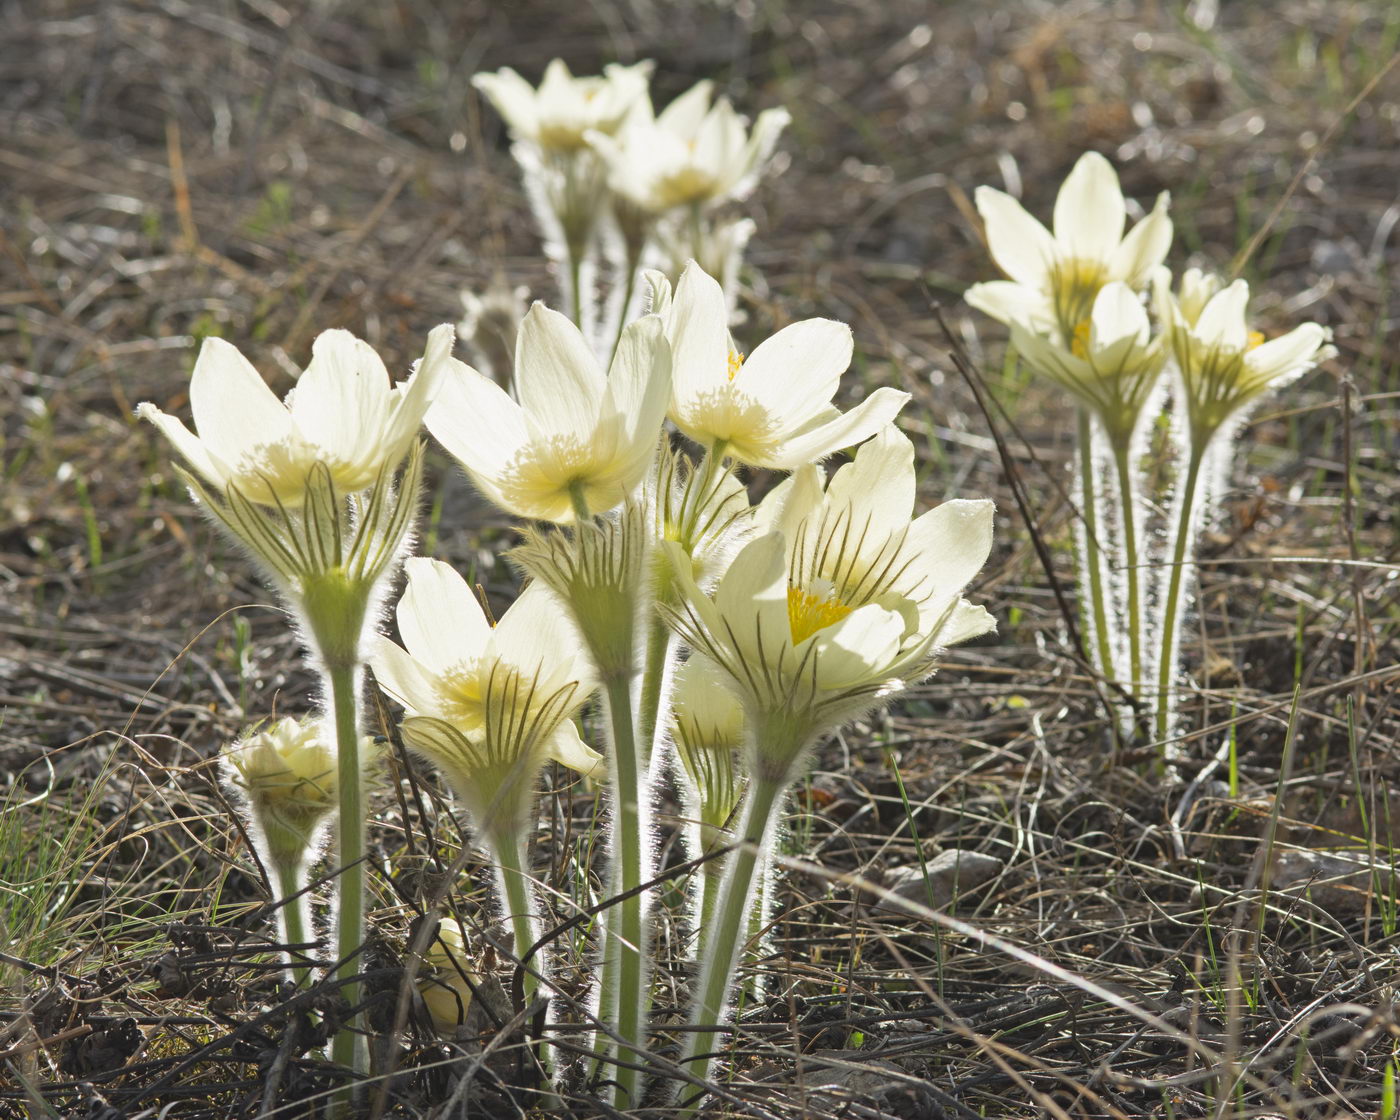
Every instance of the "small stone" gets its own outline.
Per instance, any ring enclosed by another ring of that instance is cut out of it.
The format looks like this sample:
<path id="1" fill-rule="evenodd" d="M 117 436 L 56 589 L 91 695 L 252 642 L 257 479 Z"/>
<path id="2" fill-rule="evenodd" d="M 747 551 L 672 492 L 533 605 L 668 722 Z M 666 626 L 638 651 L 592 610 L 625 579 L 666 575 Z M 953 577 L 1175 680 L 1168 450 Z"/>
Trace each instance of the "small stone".
<path id="1" fill-rule="evenodd" d="M 941 910 L 955 900 L 998 876 L 1005 866 L 1003 861 L 993 856 L 978 852 L 950 850 L 941 853 L 921 866 L 917 864 L 890 868 L 884 873 L 882 885 L 896 897 Z M 876 907 L 907 914 L 907 910 L 888 900 L 877 900 Z"/>

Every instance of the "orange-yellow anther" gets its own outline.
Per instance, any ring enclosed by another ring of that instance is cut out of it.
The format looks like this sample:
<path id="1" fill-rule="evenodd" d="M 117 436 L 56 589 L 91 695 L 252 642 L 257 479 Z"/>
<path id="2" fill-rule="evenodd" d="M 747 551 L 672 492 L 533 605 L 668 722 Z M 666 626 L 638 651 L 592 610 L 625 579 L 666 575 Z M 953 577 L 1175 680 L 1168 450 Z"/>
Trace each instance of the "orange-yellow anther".
<path id="1" fill-rule="evenodd" d="M 742 366 L 745 356 L 744 354 L 731 348 L 728 355 L 728 380 L 733 381 Z"/>
<path id="2" fill-rule="evenodd" d="M 788 587 L 788 608 L 790 627 L 793 643 L 800 643 L 820 630 L 837 622 L 851 613 L 852 608 L 829 593 L 819 595 L 807 592 L 795 587 Z"/>
<path id="3" fill-rule="evenodd" d="M 1252 350 L 1261 345 L 1266 341 L 1266 337 L 1261 331 L 1250 331 L 1247 338 L 1246 351 Z"/>
<path id="4" fill-rule="evenodd" d="M 1083 359 L 1088 359 L 1088 348 L 1091 331 L 1091 321 L 1087 319 L 1077 324 L 1074 329 L 1070 345 L 1071 353 L 1076 357 Z"/>

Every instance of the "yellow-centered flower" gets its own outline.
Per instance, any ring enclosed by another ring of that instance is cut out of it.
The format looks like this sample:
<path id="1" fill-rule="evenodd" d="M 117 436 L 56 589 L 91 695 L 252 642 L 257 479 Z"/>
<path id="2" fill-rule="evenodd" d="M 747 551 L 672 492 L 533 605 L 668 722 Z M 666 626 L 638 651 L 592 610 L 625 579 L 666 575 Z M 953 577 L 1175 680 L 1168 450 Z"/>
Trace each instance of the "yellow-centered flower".
<path id="1" fill-rule="evenodd" d="M 439 767 L 479 828 L 514 827 L 524 819 L 539 769 L 551 758 L 583 773 L 591 772 L 601 757 L 583 744 L 570 717 L 588 698 L 593 688 L 592 671 L 575 631 L 546 588 L 536 584 L 526 589 L 493 627 L 466 582 L 446 563 L 416 557 L 405 564 L 408 582 L 395 614 L 406 649 L 383 638 L 369 660 L 382 686 L 408 710 L 402 728 L 406 744 Z"/>
<path id="2" fill-rule="evenodd" d="M 562 59 L 553 59 L 546 68 L 538 90 L 511 68 L 475 74 L 471 83 L 487 97 L 503 117 L 515 138 L 532 142 L 545 151 L 571 152 L 584 148 L 586 134 L 593 131 L 607 135 L 619 129 L 630 114 L 643 109 L 650 116 L 650 104 L 647 91 L 652 64 L 648 61 L 629 66 L 609 63 L 602 76 L 575 77 Z"/>
<path id="3" fill-rule="evenodd" d="M 725 97 L 710 104 L 712 83 L 702 80 L 653 118 L 649 104 L 639 104 L 639 109 L 614 136 L 601 129 L 587 137 L 609 166 L 609 186 L 613 192 L 648 214 L 658 215 L 683 206 L 711 207 L 750 193 L 790 117 L 784 108 L 767 109 L 758 115 L 751 132 Z"/>
<path id="4" fill-rule="evenodd" d="M 383 362 L 367 344 L 343 330 L 324 331 L 313 343 L 312 360 L 285 401 L 279 401 L 250 363 L 232 345 L 216 337 L 204 341 L 191 378 L 190 399 L 197 436 L 183 422 L 148 403 L 139 404 L 136 414 L 154 423 L 195 471 L 222 493 L 234 486 L 245 498 L 262 505 L 294 509 L 303 505 L 312 468 L 323 467 L 337 492 L 348 496 L 373 486 L 387 464 L 391 469 L 407 456 L 450 356 L 454 330 L 445 324 L 431 332 L 423 361 L 407 380 L 393 388 Z"/>
<path id="5" fill-rule="evenodd" d="M 670 391 L 670 351 L 660 318 L 651 314 L 627 325 L 606 376 L 578 328 L 564 316 L 536 302 L 521 324 L 516 341 L 514 387 L 519 403 L 488 378 L 460 362 L 452 360 L 438 398 L 425 420 L 430 431 L 463 466 L 479 489 L 500 507 L 518 516 L 562 523 L 573 521 L 578 500 L 594 513 L 614 508 L 637 489 L 652 465 Z"/>
<path id="6" fill-rule="evenodd" d="M 1018 324 L 1031 333 L 1048 335 L 1068 350 L 1077 326 L 1089 318 L 1098 293 L 1108 282 L 1119 281 L 1136 291 L 1144 288 L 1167 254 L 1172 236 L 1172 224 L 1167 214 L 1168 194 L 1160 194 L 1151 213 L 1124 236 L 1126 209 L 1116 172 L 1103 156 L 1091 151 L 1082 155 L 1060 189 L 1055 205 L 1053 234 L 1006 193 L 984 186 L 977 188 L 976 197 L 992 259 L 1010 279 L 974 285 L 965 295 L 968 303 L 1005 324 Z"/>
<path id="7" fill-rule="evenodd" d="M 883 386 L 845 414 L 830 404 L 853 352 L 850 328 L 839 322 L 814 318 L 787 326 L 742 358 L 730 340 L 726 302 L 719 284 L 692 261 L 684 271 L 667 311 L 667 332 L 672 348 L 671 418 L 684 433 L 707 448 L 721 447 L 721 454 L 751 466 L 791 470 L 866 439 L 895 416 L 909 398 L 906 393 Z"/>
<path id="8" fill-rule="evenodd" d="M 1335 355 L 1335 349 L 1328 344 L 1332 332 L 1316 323 L 1301 324 L 1282 336 L 1266 342 L 1261 332 L 1251 330 L 1247 322 L 1248 284 L 1240 279 L 1221 289 L 1218 281 L 1193 270 L 1183 276 L 1178 294 L 1171 291 L 1169 274 L 1163 269 L 1154 279 L 1154 299 L 1180 375 L 1192 439 L 1202 447 L 1216 432 L 1240 419 L 1262 396 L 1290 382 L 1317 364 Z"/>

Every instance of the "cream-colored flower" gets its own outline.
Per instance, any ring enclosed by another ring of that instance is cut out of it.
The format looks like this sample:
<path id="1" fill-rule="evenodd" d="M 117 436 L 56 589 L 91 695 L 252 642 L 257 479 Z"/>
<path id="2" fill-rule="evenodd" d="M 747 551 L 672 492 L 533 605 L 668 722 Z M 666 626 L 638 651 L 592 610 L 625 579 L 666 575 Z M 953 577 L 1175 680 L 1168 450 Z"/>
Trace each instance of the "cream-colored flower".
<path id="1" fill-rule="evenodd" d="M 303 505 L 311 470 L 321 464 L 339 494 L 353 494 L 373 486 L 386 467 L 393 469 L 409 453 L 453 346 L 453 327 L 444 324 L 430 333 L 424 358 L 409 379 L 391 388 L 388 371 L 373 349 L 344 330 L 325 330 L 313 343 L 312 360 L 285 401 L 279 401 L 257 372 L 235 347 L 219 338 L 205 339 L 191 377 L 190 400 L 197 436 L 183 422 L 148 403 L 139 404 L 136 414 L 154 423 L 195 471 L 222 493 L 235 487 L 244 497 L 259 504 L 294 509 Z"/>
<path id="2" fill-rule="evenodd" d="M 851 331 L 844 323 L 814 318 L 790 325 L 759 345 L 746 359 L 731 346 L 725 297 L 718 283 L 692 262 L 683 273 L 668 311 L 667 331 L 672 351 L 671 418 L 684 433 L 702 445 L 750 466 L 791 470 L 866 439 L 894 418 L 907 400 L 909 394 L 883 386 L 844 415 L 830 404 L 853 353 Z"/>
<path id="3" fill-rule="evenodd" d="M 707 846 L 716 830 L 725 826 L 737 805 L 743 788 L 736 757 L 743 743 L 744 712 L 728 674 L 702 655 L 694 653 L 677 672 L 672 697 L 672 734 L 678 756 L 693 793 L 694 812 L 701 827 L 702 842 Z"/>
<path id="4" fill-rule="evenodd" d="M 437 765 L 481 829 L 512 828 L 523 821 L 539 770 L 550 758 L 587 775 L 601 758 L 582 742 L 570 717 L 587 700 L 593 688 L 592 671 L 575 630 L 543 586 L 528 587 L 493 627 L 467 583 L 446 563 L 416 557 L 406 562 L 407 587 L 395 613 L 406 650 L 383 637 L 369 660 L 382 686 L 408 710 L 402 727 L 405 743 Z"/>
<path id="5" fill-rule="evenodd" d="M 468 948 L 470 939 L 467 930 L 454 918 L 444 918 L 440 923 L 434 940 L 423 955 L 424 969 L 418 974 L 417 987 L 436 1029 L 445 1035 L 450 1035 L 464 1022 L 480 977 L 474 965 L 473 955 Z"/>
<path id="6" fill-rule="evenodd" d="M 609 166 L 609 187 L 617 194 L 647 213 L 658 215 L 681 206 L 709 207 L 747 195 L 752 189 L 790 117 L 784 108 L 761 111 L 750 131 L 725 97 L 711 103 L 712 83 L 702 80 L 653 118 L 645 105 L 612 137 L 600 129 L 587 138 Z"/>
<path id="7" fill-rule="evenodd" d="M 976 190 L 976 203 L 984 222 L 989 250 L 995 262 L 1010 279 L 974 285 L 965 295 L 968 303 L 1005 324 L 1018 323 L 1031 332 L 1051 335 L 1068 348 L 1078 327 L 1089 318 L 1097 294 L 1108 282 L 1121 281 L 1134 291 L 1144 288 L 1166 256 L 1173 235 L 1166 191 L 1159 196 L 1152 212 L 1124 236 L 1126 209 L 1116 172 L 1103 156 L 1090 151 L 1081 156 L 1060 189 L 1055 205 L 1053 235 L 1008 194 L 983 185 Z"/>
<path id="8" fill-rule="evenodd" d="M 1225 287 L 1193 270 L 1184 275 L 1179 295 L 1171 292 L 1169 276 L 1163 270 L 1155 279 L 1154 299 L 1182 380 L 1186 408 L 1193 441 L 1200 447 L 1267 393 L 1282 386 L 1336 353 L 1328 343 L 1332 332 L 1315 323 L 1304 323 L 1281 337 L 1266 341 L 1261 333 L 1251 330 L 1247 320 L 1248 284 L 1240 279 Z"/>
<path id="9" fill-rule="evenodd" d="M 1105 284 L 1095 299 L 1090 318 L 1077 329 L 1069 347 L 1012 323 L 1012 339 L 1019 353 L 1033 369 L 1057 382 L 1097 415 L 1114 446 L 1126 446 L 1132 438 L 1147 401 L 1157 383 L 1167 355 L 1166 340 L 1161 336 L 1154 338 L 1141 299 L 1119 280 Z"/>
<path id="10" fill-rule="evenodd" d="M 824 493 L 815 467 L 798 473 L 762 513 L 771 531 L 748 544 L 736 557 L 711 598 L 701 593 L 672 545 L 675 579 L 686 601 L 673 618 L 686 641 L 716 662 L 732 679 L 754 725 L 755 763 L 786 776 L 814 735 L 833 729 L 888 693 L 932 672 L 936 650 L 990 631 L 995 623 L 985 609 L 962 600 L 959 592 L 985 562 L 991 544 L 991 503 L 950 501 L 911 522 L 914 488 L 912 445 L 890 429 L 859 451 L 856 461 L 836 472 Z M 774 718 L 790 727 L 785 745 L 772 742 Z"/>
<path id="11" fill-rule="evenodd" d="M 337 757 L 333 733 L 319 720 L 285 717 L 235 743 L 223 753 L 221 761 L 226 779 L 246 800 L 255 835 L 279 864 L 284 860 L 302 861 L 313 852 L 338 805 Z M 371 739 L 361 738 L 361 758 L 370 759 L 374 754 Z"/>
<path id="12" fill-rule="evenodd" d="M 531 141 L 546 151 L 574 151 L 585 147 L 585 135 L 592 130 L 606 135 L 615 132 L 634 111 L 643 110 L 649 115 L 648 83 L 652 65 L 648 60 L 631 66 L 608 64 L 602 76 L 575 77 L 561 58 L 548 63 L 538 90 L 511 68 L 475 74 L 471 83 L 489 99 L 507 123 L 515 138 Z"/>
<path id="13" fill-rule="evenodd" d="M 519 327 L 514 384 L 519 404 L 487 377 L 454 360 L 425 423 L 434 436 L 464 466 L 478 488 L 502 508 L 519 516 L 562 523 L 573 521 L 579 500 L 593 513 L 614 508 L 638 487 L 652 464 L 670 390 L 670 351 L 659 316 L 646 316 L 627 325 L 606 376 L 578 328 L 565 317 L 536 303 Z"/>

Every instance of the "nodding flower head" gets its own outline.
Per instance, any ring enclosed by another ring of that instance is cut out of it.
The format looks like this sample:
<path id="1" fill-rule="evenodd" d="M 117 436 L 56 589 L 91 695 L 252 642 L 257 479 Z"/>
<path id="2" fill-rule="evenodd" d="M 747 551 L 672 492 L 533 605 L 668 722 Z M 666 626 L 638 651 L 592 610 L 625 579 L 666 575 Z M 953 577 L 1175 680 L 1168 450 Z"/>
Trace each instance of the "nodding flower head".
<path id="1" fill-rule="evenodd" d="M 278 865 L 287 860 L 299 864 L 314 854 L 338 805 L 337 757 L 332 731 L 319 720 L 285 717 L 239 740 L 222 754 L 222 765 L 226 780 L 244 800 L 256 840 Z M 361 740 L 361 758 L 374 758 L 373 742 L 367 738 Z"/>
<path id="2" fill-rule="evenodd" d="M 417 979 L 418 990 L 436 1029 L 444 1035 L 450 1035 L 464 1022 L 480 977 L 474 967 L 475 955 L 469 949 L 470 938 L 467 929 L 455 918 L 444 918 L 440 923 L 433 941 L 423 955 L 424 966 Z"/>

